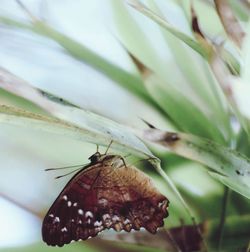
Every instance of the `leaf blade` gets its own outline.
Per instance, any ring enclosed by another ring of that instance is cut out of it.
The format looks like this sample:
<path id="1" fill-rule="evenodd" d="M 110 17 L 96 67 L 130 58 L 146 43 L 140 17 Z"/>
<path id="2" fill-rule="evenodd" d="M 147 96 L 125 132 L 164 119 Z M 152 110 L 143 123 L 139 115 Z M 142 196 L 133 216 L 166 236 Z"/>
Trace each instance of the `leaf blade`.
<path id="1" fill-rule="evenodd" d="M 156 129 L 149 129 L 144 132 L 143 137 L 148 140 L 159 144 L 165 147 L 171 151 L 179 155 L 195 161 L 199 162 L 213 170 L 219 176 L 224 178 L 219 181 L 228 186 L 230 184 L 231 188 L 247 198 L 250 198 L 250 161 L 247 157 L 236 151 L 216 143 L 208 139 L 203 138 L 188 134 L 182 133 L 173 133 Z"/>

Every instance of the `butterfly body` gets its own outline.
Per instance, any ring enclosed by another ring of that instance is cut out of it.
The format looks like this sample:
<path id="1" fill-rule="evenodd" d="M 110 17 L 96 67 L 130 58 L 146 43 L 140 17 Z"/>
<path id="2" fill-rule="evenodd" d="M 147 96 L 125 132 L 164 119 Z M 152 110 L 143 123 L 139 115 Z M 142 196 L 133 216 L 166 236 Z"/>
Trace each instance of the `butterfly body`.
<path id="1" fill-rule="evenodd" d="M 159 193 L 152 183 L 150 178 L 134 166 L 126 166 L 122 157 L 118 155 L 113 155 L 101 154 L 97 152 L 89 158 L 91 162 L 77 173 L 67 184 L 53 204 L 44 219 L 42 230 L 43 240 L 49 245 L 56 246 L 54 245 L 62 246 L 74 240 L 76 241 L 80 239 L 84 240 L 95 236 L 103 230 L 112 228 L 117 231 L 126 230 L 128 233 L 131 229 L 138 230 L 143 227 L 151 233 L 155 233 L 158 227 L 163 226 L 163 218 L 168 217 L 167 207 L 169 203 L 165 196 Z"/>

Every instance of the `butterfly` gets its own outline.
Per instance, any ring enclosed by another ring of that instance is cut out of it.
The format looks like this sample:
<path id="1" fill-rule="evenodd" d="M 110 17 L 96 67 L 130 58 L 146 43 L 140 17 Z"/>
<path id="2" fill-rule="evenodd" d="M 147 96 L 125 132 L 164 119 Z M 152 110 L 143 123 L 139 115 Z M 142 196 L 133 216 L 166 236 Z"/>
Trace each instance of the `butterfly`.
<path id="1" fill-rule="evenodd" d="M 89 158 L 90 163 L 82 168 L 67 184 L 54 202 L 43 220 L 42 229 L 42 235 L 44 242 L 52 246 L 62 246 L 72 241 L 83 240 L 94 237 L 103 230 L 112 228 L 116 231 L 124 230 L 129 232 L 133 229 L 138 231 L 142 227 L 154 235 L 158 228 L 164 225 L 163 219 L 168 216 L 167 208 L 169 204 L 168 199 L 157 190 L 148 176 L 134 166 L 126 165 L 122 156 L 110 154 L 100 154 L 98 151 Z"/>

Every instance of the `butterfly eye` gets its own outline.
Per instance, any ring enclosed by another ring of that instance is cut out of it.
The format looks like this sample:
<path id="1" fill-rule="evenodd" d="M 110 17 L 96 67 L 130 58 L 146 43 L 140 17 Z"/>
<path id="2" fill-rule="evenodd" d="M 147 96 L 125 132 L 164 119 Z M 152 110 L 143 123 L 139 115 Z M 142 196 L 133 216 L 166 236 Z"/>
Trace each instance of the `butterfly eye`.
<path id="1" fill-rule="evenodd" d="M 92 163 L 97 163 L 99 160 L 101 156 L 101 155 L 98 151 L 92 155 L 88 158 L 91 162 Z"/>

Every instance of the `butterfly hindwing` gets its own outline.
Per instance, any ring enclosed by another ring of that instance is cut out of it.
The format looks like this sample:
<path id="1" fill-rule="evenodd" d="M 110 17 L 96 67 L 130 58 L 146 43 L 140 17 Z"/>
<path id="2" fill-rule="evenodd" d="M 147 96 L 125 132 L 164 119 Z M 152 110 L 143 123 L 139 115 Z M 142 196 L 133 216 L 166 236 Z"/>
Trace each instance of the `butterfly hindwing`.
<path id="1" fill-rule="evenodd" d="M 124 166 L 111 171 L 106 170 L 106 174 L 104 175 L 106 182 L 101 180 L 98 184 L 103 189 L 99 191 L 98 197 L 104 201 L 109 202 L 109 208 L 105 211 L 109 211 L 112 219 L 116 220 L 111 226 L 117 231 L 123 230 L 128 231 L 132 229 L 138 230 L 143 227 L 152 233 L 155 233 L 157 228 L 164 225 L 163 218 L 168 216 L 167 208 L 168 204 L 168 200 L 155 188 L 150 178 L 138 169 L 132 166 Z M 107 184 L 112 184 L 112 187 L 104 186 Z M 110 183 L 107 181 L 113 181 Z"/>

